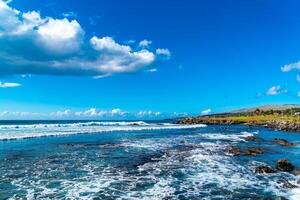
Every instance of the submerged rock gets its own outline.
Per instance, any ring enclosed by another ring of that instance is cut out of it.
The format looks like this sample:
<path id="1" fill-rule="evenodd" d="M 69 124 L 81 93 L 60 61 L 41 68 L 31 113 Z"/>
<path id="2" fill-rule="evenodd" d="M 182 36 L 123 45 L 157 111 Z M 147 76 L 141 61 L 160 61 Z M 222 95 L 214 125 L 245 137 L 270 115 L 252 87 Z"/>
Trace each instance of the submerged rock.
<path id="1" fill-rule="evenodd" d="M 232 156 L 254 156 L 265 153 L 265 151 L 258 148 L 251 148 L 245 149 L 241 149 L 238 147 L 232 147 L 229 149 L 229 153 L 232 154 L 234 155 Z"/>
<path id="2" fill-rule="evenodd" d="M 248 136 L 244 138 L 246 141 L 258 141 L 256 142 L 264 141 L 264 139 L 258 137 L 252 136 Z"/>
<path id="3" fill-rule="evenodd" d="M 255 173 L 275 173 L 275 169 L 274 171 L 271 167 L 267 166 L 259 166 L 255 168 Z"/>
<path id="4" fill-rule="evenodd" d="M 292 163 L 291 165 L 290 161 L 289 163 L 287 159 L 282 159 L 277 161 L 276 169 L 280 171 L 286 172 L 290 172 L 294 170 L 294 167 Z"/>
<path id="5" fill-rule="evenodd" d="M 275 138 L 275 139 L 271 141 L 282 146 L 294 146 L 294 144 L 287 141 L 288 140 L 282 139 Z"/>

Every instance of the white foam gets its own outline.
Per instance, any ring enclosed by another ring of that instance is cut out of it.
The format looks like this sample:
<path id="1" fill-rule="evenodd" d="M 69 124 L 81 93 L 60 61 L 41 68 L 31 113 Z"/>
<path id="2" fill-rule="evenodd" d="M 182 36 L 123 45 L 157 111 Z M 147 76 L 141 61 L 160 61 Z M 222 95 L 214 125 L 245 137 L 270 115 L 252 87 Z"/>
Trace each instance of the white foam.
<path id="1" fill-rule="evenodd" d="M 226 190 L 232 192 L 243 189 L 249 191 L 258 189 L 275 194 L 279 196 L 286 196 L 286 193 L 281 191 L 278 181 L 281 179 L 280 174 L 259 176 L 253 173 L 254 167 L 265 163 L 252 162 L 241 165 L 234 161 L 231 156 L 227 156 L 224 152 L 228 148 L 227 144 L 221 141 L 210 141 L 195 143 L 186 142 L 185 145 L 193 147 L 190 149 L 169 148 L 173 145 L 187 137 L 183 135 L 175 138 L 171 137 L 165 138 L 140 139 L 135 141 L 124 141 L 119 145 L 124 147 L 147 148 L 157 150 L 167 150 L 166 153 L 151 161 L 138 166 L 139 173 L 132 173 L 128 174 L 126 170 L 121 169 L 111 166 L 102 167 L 90 160 L 90 154 L 85 157 L 81 155 L 79 160 L 76 160 L 87 174 L 82 177 L 75 179 L 63 179 L 59 176 L 57 181 L 61 181 L 61 188 L 46 188 L 41 177 L 42 173 L 37 175 L 36 179 L 29 184 L 22 179 L 13 182 L 15 185 L 28 191 L 28 197 L 32 197 L 33 190 L 29 188 L 35 188 L 34 192 L 39 194 L 36 198 L 44 199 L 52 195 L 64 194 L 66 199 L 92 199 L 100 194 L 110 195 L 117 195 L 117 197 L 111 196 L 111 198 L 122 199 L 162 199 L 166 198 L 173 199 L 179 199 L 176 192 L 182 193 L 188 199 L 207 197 L 207 199 L 216 198 L 225 198 L 216 194 L 216 190 Z M 186 177 L 180 180 L 171 175 L 176 172 L 182 172 Z M 291 199 L 297 199 L 300 190 L 292 190 Z M 139 190 L 137 185 L 147 183 L 149 187 L 144 190 Z M 39 171 L 40 164 L 38 163 L 33 169 Z M 79 159 L 75 156 L 68 156 L 68 159 Z M 115 189 L 115 185 L 121 185 L 122 189 Z M 239 138 L 247 134 L 245 133 L 238 133 Z M 200 134 L 192 137 L 201 137 Z M 233 137 L 234 133 L 228 136 Z"/>
<path id="2" fill-rule="evenodd" d="M 255 133 L 246 132 L 243 132 L 239 133 L 232 134 L 216 133 L 200 133 L 199 135 L 207 139 L 217 140 L 221 140 L 238 141 L 244 141 L 244 138 L 248 136 L 253 136 L 254 134 Z"/>
<path id="3" fill-rule="evenodd" d="M 89 133 L 100 133 L 118 131 L 134 131 L 153 130 L 176 129 L 186 129 L 206 127 L 202 124 L 194 125 L 188 125 L 166 124 L 162 124 L 138 122 L 87 122 L 85 123 L 57 124 L 44 124 L 22 125 L 7 125 L 0 127 L 0 140 L 7 140 L 40 137 L 59 136 L 76 134 Z"/>

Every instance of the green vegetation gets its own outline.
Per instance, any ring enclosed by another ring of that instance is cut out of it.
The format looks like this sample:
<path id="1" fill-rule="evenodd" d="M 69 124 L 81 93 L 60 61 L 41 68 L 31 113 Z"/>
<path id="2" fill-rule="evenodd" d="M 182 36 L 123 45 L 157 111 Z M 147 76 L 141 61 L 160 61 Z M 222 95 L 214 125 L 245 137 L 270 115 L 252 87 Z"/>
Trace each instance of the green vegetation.
<path id="1" fill-rule="evenodd" d="M 231 121 L 243 123 L 254 122 L 278 121 L 299 122 L 300 122 L 300 108 L 288 108 L 290 109 L 280 110 L 264 110 L 256 109 L 253 111 L 249 112 L 235 113 L 230 113 L 213 115 L 201 117 L 198 118 L 206 119 L 212 121 Z"/>
<path id="2" fill-rule="evenodd" d="M 300 132 L 300 109 L 299 105 L 292 107 L 287 107 L 289 108 L 283 106 L 279 107 L 273 106 L 263 107 L 263 109 L 258 108 L 252 109 L 244 109 L 237 112 L 223 113 L 203 116 L 183 118 L 177 120 L 177 123 L 182 124 L 211 124 L 224 125 L 239 124 L 254 125 L 263 126 L 279 130 L 295 132 Z M 270 109 L 270 107 L 273 108 L 275 109 Z"/>
<path id="3" fill-rule="evenodd" d="M 278 115 L 244 115 L 240 116 L 224 116 L 198 117 L 200 118 L 208 120 L 217 122 L 218 121 L 222 122 L 229 121 L 241 123 L 257 122 L 276 121 L 281 121 L 296 122 L 300 122 L 300 116 L 296 116 Z"/>

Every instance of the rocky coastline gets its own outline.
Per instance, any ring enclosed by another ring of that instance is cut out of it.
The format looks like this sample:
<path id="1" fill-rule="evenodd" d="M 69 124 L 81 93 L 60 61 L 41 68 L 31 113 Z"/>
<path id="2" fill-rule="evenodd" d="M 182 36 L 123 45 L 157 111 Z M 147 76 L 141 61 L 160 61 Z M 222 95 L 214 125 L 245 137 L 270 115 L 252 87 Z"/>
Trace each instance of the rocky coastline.
<path id="1" fill-rule="evenodd" d="M 189 117 L 187 118 L 178 119 L 175 123 L 182 124 L 197 124 L 218 125 L 227 125 L 242 124 L 250 126 L 262 126 L 278 130 L 292 132 L 300 132 L 300 122 L 289 121 L 283 120 L 268 120 L 264 121 L 240 120 L 236 120 L 228 118 L 228 120 L 226 117 L 220 118 L 212 117 L 214 118 L 208 117 Z"/>

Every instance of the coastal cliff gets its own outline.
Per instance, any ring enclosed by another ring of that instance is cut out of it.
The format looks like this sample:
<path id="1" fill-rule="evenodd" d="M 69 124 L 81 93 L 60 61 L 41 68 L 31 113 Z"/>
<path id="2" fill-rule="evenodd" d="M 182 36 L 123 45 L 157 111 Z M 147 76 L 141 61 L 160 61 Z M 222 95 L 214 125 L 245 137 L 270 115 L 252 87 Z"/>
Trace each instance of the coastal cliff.
<path id="1" fill-rule="evenodd" d="M 280 109 L 276 109 L 276 106 L 268 109 L 258 109 L 260 108 L 246 110 L 245 108 L 243 112 L 234 112 L 217 114 L 211 115 L 192 117 L 182 118 L 177 120 L 176 123 L 181 124 L 196 124 L 219 125 L 243 124 L 251 126 L 262 126 L 279 130 L 293 132 L 300 132 L 300 110 L 299 106 L 285 108 L 285 107 L 281 106 Z"/>

